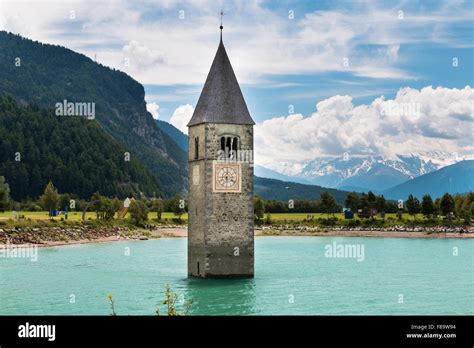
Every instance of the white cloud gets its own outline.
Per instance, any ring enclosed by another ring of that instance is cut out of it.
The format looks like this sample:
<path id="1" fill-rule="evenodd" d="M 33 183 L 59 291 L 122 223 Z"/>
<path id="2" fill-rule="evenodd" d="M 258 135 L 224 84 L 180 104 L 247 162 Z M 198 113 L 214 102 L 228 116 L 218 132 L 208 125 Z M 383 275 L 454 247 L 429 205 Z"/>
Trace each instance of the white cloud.
<path id="1" fill-rule="evenodd" d="M 122 49 L 124 56 L 124 60 L 127 66 L 129 66 L 135 69 L 145 69 L 156 68 L 157 65 L 166 63 L 166 56 L 161 52 L 157 50 L 153 50 L 137 41 L 133 40 L 126 44 Z"/>
<path id="2" fill-rule="evenodd" d="M 346 152 L 352 155 L 376 155 L 393 156 L 397 154 L 423 153 L 430 151 L 442 151 L 448 153 L 473 154 L 474 146 L 473 140 L 474 112 L 474 90 L 468 86 L 462 89 L 426 86 L 420 90 L 409 88 L 401 88 L 393 100 L 387 100 L 382 96 L 375 99 L 368 105 L 353 106 L 351 97 L 338 95 L 319 102 L 316 111 L 308 117 L 297 114 L 269 119 L 256 125 L 255 147 L 257 161 L 268 168 L 290 172 L 299 168 L 303 162 L 322 156 L 341 156 Z"/>
<path id="3" fill-rule="evenodd" d="M 398 67 L 401 45 L 419 42 L 458 47 L 472 45 L 472 40 L 466 39 L 467 31 L 453 31 L 453 27 L 471 22 L 470 14 L 463 3 L 435 4 L 428 10 L 421 6 L 412 5 L 417 9 L 406 10 L 403 21 L 398 18 L 399 6 L 390 7 L 379 4 L 359 3 L 351 8 L 323 10 L 304 13 L 296 11 L 294 20 L 290 20 L 284 11 L 270 11 L 264 2 L 256 1 L 225 2 L 229 14 L 225 17 L 224 39 L 240 83 L 256 83 L 268 75 L 305 74 L 332 71 L 347 71 L 359 76 L 402 79 L 417 78 Z M 92 57 L 96 54 L 100 63 L 125 71 L 142 83 L 163 85 L 184 84 L 203 84 L 217 46 L 220 4 L 213 1 L 149 2 L 106 1 L 96 2 L 82 1 L 50 2 L 46 5 L 42 2 L 0 1 L 0 28 L 13 31 L 44 42 L 64 45 Z M 185 19 L 179 19 L 179 10 L 185 10 Z M 349 58 L 349 66 L 343 66 L 343 58 Z M 70 10 L 75 10 L 75 19 L 70 19 Z M 130 66 L 124 65 L 124 58 L 130 58 Z"/>
<path id="4" fill-rule="evenodd" d="M 188 129 L 186 125 L 190 120 L 194 111 L 193 105 L 187 104 L 186 105 L 182 105 L 175 109 L 174 113 L 173 114 L 170 119 L 169 123 L 170 123 L 177 128 L 183 132 L 183 133 L 188 134 Z"/>
<path id="5" fill-rule="evenodd" d="M 159 111 L 158 113 L 159 105 L 155 102 L 151 102 L 153 103 L 147 103 L 146 106 L 147 111 L 151 113 L 154 119 L 159 119 Z"/>

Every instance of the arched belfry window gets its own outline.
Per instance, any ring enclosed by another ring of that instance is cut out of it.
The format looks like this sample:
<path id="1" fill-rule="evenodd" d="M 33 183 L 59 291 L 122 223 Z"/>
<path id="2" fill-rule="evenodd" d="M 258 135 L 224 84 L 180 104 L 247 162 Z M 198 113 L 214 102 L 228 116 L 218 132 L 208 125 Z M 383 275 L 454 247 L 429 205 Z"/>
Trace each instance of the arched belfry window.
<path id="1" fill-rule="evenodd" d="M 238 137 L 230 136 L 222 136 L 220 139 L 220 147 L 225 159 L 229 159 L 236 160 L 239 149 L 239 139 Z"/>
<path id="2" fill-rule="evenodd" d="M 195 143 L 194 150 L 195 148 L 194 159 L 198 159 L 199 157 L 199 137 L 195 137 L 194 139 Z"/>
<path id="3" fill-rule="evenodd" d="M 231 146 L 235 156 L 237 155 L 238 147 L 238 138 L 236 137 L 234 137 L 232 142 L 232 146 Z"/>
<path id="4" fill-rule="evenodd" d="M 220 138 L 221 151 L 225 151 L 226 144 L 226 140 L 224 136 Z"/>

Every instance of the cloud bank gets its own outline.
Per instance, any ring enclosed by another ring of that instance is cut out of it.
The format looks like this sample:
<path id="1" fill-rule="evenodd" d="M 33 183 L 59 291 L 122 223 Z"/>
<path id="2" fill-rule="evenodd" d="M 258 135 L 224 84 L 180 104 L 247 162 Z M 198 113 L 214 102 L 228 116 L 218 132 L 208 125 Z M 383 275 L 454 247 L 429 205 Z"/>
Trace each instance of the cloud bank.
<path id="1" fill-rule="evenodd" d="M 474 149 L 473 133 L 474 119 L 474 90 L 469 86 L 460 89 L 428 86 L 421 89 L 401 88 L 393 100 L 386 100 L 384 96 L 376 98 L 369 104 L 356 106 L 352 105 L 352 97 L 337 95 L 322 101 L 316 105 L 316 111 L 308 117 L 296 114 L 268 119 L 256 125 L 255 136 L 256 161 L 271 169 L 289 172 L 297 172 L 303 162 L 322 156 L 342 156 L 346 152 L 352 155 L 383 155 L 389 157 L 399 154 L 424 153 L 431 151 L 442 151 L 447 153 L 471 155 Z"/>

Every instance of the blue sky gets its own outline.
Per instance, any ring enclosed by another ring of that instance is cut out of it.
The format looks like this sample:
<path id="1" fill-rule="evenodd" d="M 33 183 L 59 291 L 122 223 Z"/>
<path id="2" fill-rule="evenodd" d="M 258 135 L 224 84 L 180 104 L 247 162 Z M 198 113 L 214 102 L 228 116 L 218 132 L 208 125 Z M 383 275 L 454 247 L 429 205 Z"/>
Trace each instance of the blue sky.
<path id="1" fill-rule="evenodd" d="M 315 111 L 316 103 L 337 94 L 352 96 L 354 105 L 369 103 L 376 97 L 383 95 L 388 98 L 393 98 L 401 87 L 421 88 L 429 85 L 461 88 L 467 85 L 472 85 L 474 56 L 472 46 L 474 38 L 473 29 L 466 17 L 458 20 L 447 20 L 444 24 L 442 16 L 439 20 L 426 20 L 426 24 L 416 28 L 411 34 L 413 42 L 400 43 L 394 40 L 393 45 L 400 44 L 397 60 L 390 65 L 407 73 L 410 78 L 376 78 L 356 75 L 353 71 L 345 71 L 341 69 L 334 71 L 317 71 L 313 73 L 288 73 L 276 75 L 262 71 L 261 81 L 257 83 L 240 82 L 249 108 L 256 121 L 262 121 L 269 118 L 287 114 L 291 104 L 295 113 L 310 114 Z M 306 14 L 336 11 L 356 16 L 367 13 L 367 3 L 359 1 L 268 1 L 261 3 L 262 7 L 283 18 L 288 17 L 289 11 L 294 11 L 295 26 Z M 189 85 L 161 86 L 157 84 L 145 84 L 146 90 L 150 96 L 149 101 L 158 103 L 160 108 L 160 117 L 168 121 L 174 110 L 182 104 L 196 105 L 204 80 L 193 89 Z M 405 18 L 400 20 L 402 22 L 411 16 L 438 16 L 446 4 L 442 2 L 434 1 L 415 2 L 386 1 L 378 3 L 377 9 L 398 15 L 401 9 Z M 354 56 L 377 50 L 386 46 L 366 43 L 361 41 L 354 48 Z M 152 96 L 179 93 L 184 89 L 188 91 L 180 100 L 168 101 Z M 473 5 L 469 1 L 459 6 L 465 9 L 464 14 L 471 14 L 471 20 L 474 20 Z M 232 12 L 226 12 L 223 23 L 236 21 Z M 224 41 L 227 46 L 232 47 L 232 39 L 224 30 Z M 440 43 L 433 36 L 433 30 L 440 30 Z M 453 57 L 458 58 L 459 66 L 453 67 Z M 154 19 L 167 15 L 162 10 Z M 215 44 L 217 49 L 218 31 L 216 26 L 216 40 Z M 209 52 L 210 58 L 215 54 L 215 49 Z"/>
<path id="2" fill-rule="evenodd" d="M 124 71 L 145 86 L 148 108 L 155 117 L 169 122 L 185 132 L 216 51 L 219 39 L 220 9 L 224 10 L 224 43 L 252 115 L 257 123 L 255 128 L 256 160 L 271 169 L 293 172 L 312 159 L 323 156 L 341 156 L 345 153 L 361 156 L 440 152 L 451 158 L 471 156 L 473 152 L 474 96 L 473 83 L 474 1 L 282 1 L 237 0 L 85 1 L 0 1 L 0 28 L 43 42 L 61 45 L 82 53 L 103 64 Z"/>

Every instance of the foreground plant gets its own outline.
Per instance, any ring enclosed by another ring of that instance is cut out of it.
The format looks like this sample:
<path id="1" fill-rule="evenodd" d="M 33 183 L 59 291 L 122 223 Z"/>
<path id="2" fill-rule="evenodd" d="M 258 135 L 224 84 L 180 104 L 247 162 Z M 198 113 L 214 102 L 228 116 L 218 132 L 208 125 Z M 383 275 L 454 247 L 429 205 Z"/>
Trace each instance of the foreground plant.
<path id="1" fill-rule="evenodd" d="M 111 314 L 110 315 L 112 316 L 116 316 L 117 315 L 115 311 L 115 307 L 113 298 L 112 294 L 108 294 L 107 297 L 110 303 L 111 310 Z"/>
<path id="2" fill-rule="evenodd" d="M 180 312 L 177 309 L 176 303 L 179 302 L 178 299 L 178 294 L 172 291 L 170 285 L 166 284 L 165 298 L 162 302 L 163 304 L 167 306 L 167 315 L 170 316 L 186 316 L 189 312 L 191 308 L 192 301 L 188 300 L 184 302 L 184 311 Z M 156 315 L 160 315 L 160 312 L 159 307 L 156 311 Z"/>
<path id="3" fill-rule="evenodd" d="M 186 316 L 189 312 L 191 308 L 192 301 L 186 300 L 183 304 L 184 310 L 180 312 L 177 308 L 177 303 L 182 302 L 178 298 L 178 294 L 173 291 L 168 283 L 165 288 L 165 297 L 161 304 L 166 305 L 167 316 Z M 116 316 L 117 314 L 115 310 L 115 305 L 114 300 L 112 294 L 107 294 L 107 298 L 110 303 L 111 312 L 110 316 Z M 157 315 L 160 315 L 160 310 L 158 307 L 155 311 Z"/>

